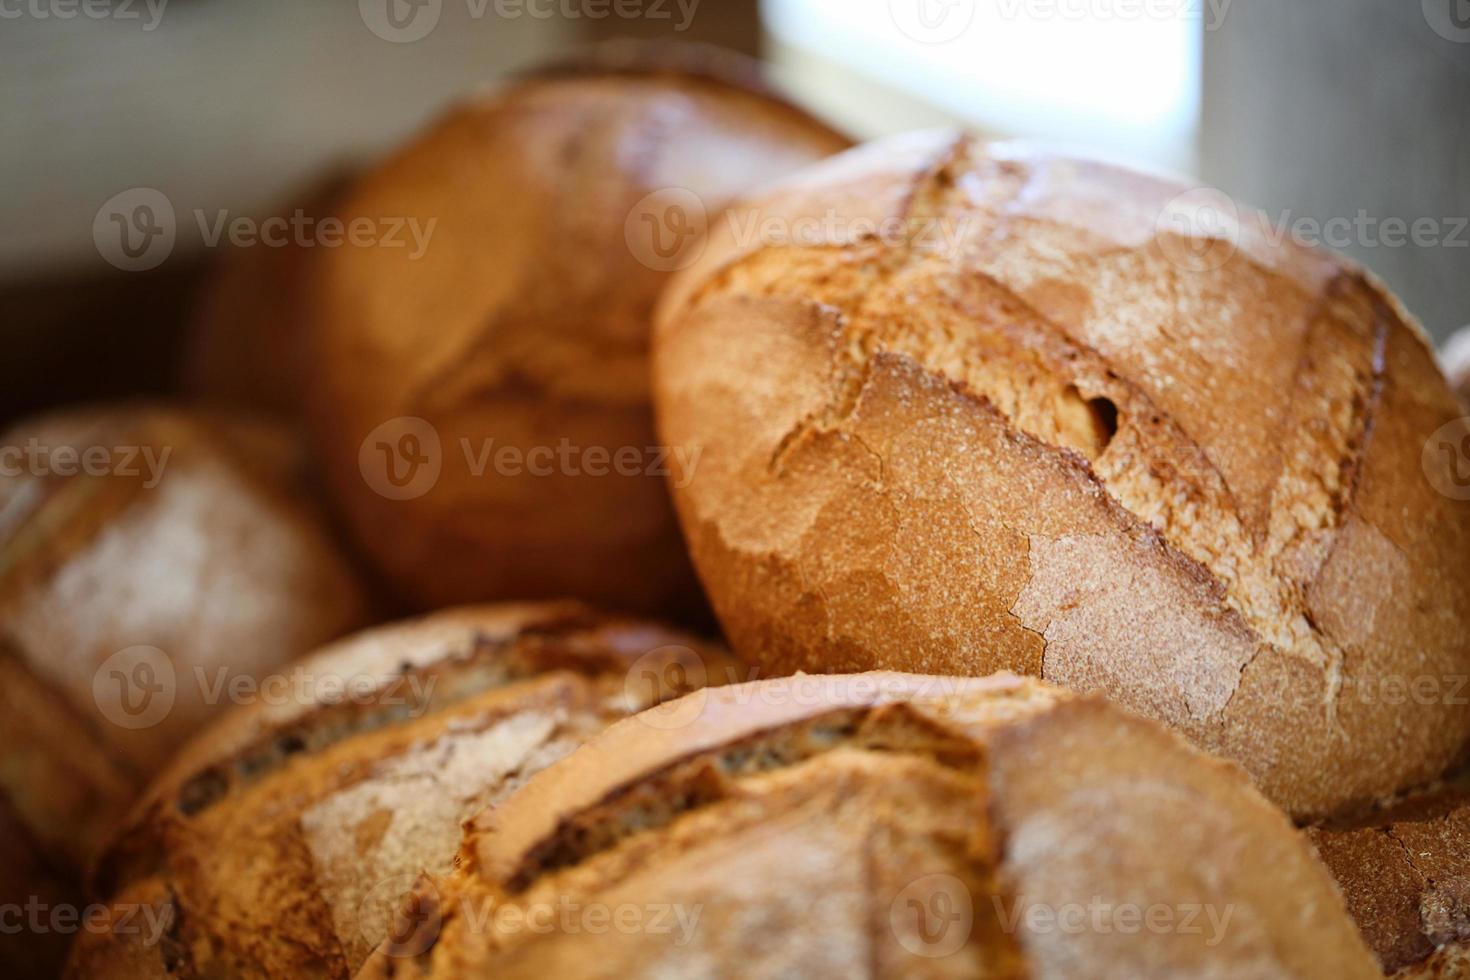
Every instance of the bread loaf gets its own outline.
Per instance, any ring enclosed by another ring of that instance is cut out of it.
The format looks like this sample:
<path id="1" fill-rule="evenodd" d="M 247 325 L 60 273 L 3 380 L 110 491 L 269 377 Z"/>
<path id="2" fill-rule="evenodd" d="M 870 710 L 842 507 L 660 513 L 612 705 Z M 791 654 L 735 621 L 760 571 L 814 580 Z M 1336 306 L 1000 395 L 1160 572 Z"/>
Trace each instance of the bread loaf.
<path id="1" fill-rule="evenodd" d="M 1285 817 L 1257 794 L 1237 768 L 1191 750 L 1178 736 L 1093 698 L 1077 698 L 1031 679 L 866 675 L 786 678 L 709 690 L 689 703 L 673 702 L 655 724 L 638 717 L 617 724 L 469 823 L 459 867 L 446 879 L 426 879 L 360 976 L 464 978 L 686 976 L 799 977 L 1372 977 L 1378 974 L 1327 875 Z"/>
<path id="2" fill-rule="evenodd" d="M 1205 207 L 1185 187 L 1102 164 L 932 132 L 873 144 L 814 167 L 733 212 L 698 263 L 672 283 L 660 312 L 654 381 L 662 440 L 701 457 L 697 473 L 675 474 L 675 499 L 700 577 L 735 649 L 773 672 L 893 668 L 968 675 L 1008 669 L 1109 696 L 1243 765 L 1272 800 L 1305 818 L 1430 782 L 1450 767 L 1470 738 L 1470 714 L 1451 703 L 1470 667 L 1470 504 L 1446 492 L 1450 462 L 1423 451 L 1432 433 L 1461 414 L 1416 323 L 1372 277 L 1341 259 L 1272 236 L 1254 213 L 1207 195 L 1224 228 L 1214 236 L 1189 232 Z"/>
<path id="3" fill-rule="evenodd" d="M 393 906 L 422 870 L 446 874 L 459 842 L 461 822 L 618 717 L 704 683 L 734 680 L 737 668 L 724 654 L 684 634 L 651 624 L 597 615 L 574 602 L 466 608 L 372 630 L 341 642 L 291 667 L 280 700 L 258 700 L 229 716 L 192 743 L 150 789 L 100 862 L 95 885 L 112 903 L 113 929 L 81 937 L 72 956 L 71 977 L 109 977 L 125 961 L 136 977 L 194 976 L 237 977 L 349 977 L 382 937 Z M 149 933 L 137 924 L 167 923 Z"/>
<path id="4" fill-rule="evenodd" d="M 156 405 L 73 409 L 19 423 L 0 437 L 0 816 L 6 859 L 0 863 L 0 906 L 21 905 L 28 925 L 18 932 L 8 915 L 0 936 L 0 955 L 14 970 L 53 974 L 68 936 L 66 926 L 32 929 L 32 905 L 42 922 L 74 900 L 78 874 L 136 792 L 216 706 L 209 694 L 228 679 L 254 677 L 362 623 L 367 610 L 357 579 L 314 513 L 302 501 L 296 443 L 277 429 L 241 419 L 193 414 Z"/>
<path id="5" fill-rule="evenodd" d="M 1341 886 L 1350 911 L 1386 973 L 1404 980 L 1449 980 L 1470 976 L 1470 777 L 1463 777 L 1397 802 L 1392 807 L 1307 829 L 1306 833 Z"/>
<path id="6" fill-rule="evenodd" d="M 310 303 L 314 258 L 319 249 L 343 247 L 340 230 L 322 223 L 333 219 L 334 206 L 348 184 L 347 173 L 335 173 L 304 191 L 295 205 L 265 219 L 264 237 L 250 245 L 224 247 L 215 259 L 194 310 L 184 365 L 184 382 L 190 393 L 213 404 L 241 407 L 293 419 L 299 418 L 310 383 L 306 362 L 313 322 Z"/>
<path id="7" fill-rule="evenodd" d="M 315 427 L 335 492 L 365 548 L 406 595 L 426 605 L 566 594 L 639 610 L 684 609 L 698 596 L 664 486 L 670 462 L 654 437 L 646 377 L 651 308 L 671 269 L 697 248 L 699 229 L 738 191 L 846 147 L 841 136 L 749 81 L 750 67 L 696 47 L 676 57 L 612 48 L 580 68 L 537 75 L 461 105 L 349 191 L 341 217 L 419 228 L 423 247 L 360 247 L 322 252 L 317 303 L 318 354 L 313 391 Z"/>

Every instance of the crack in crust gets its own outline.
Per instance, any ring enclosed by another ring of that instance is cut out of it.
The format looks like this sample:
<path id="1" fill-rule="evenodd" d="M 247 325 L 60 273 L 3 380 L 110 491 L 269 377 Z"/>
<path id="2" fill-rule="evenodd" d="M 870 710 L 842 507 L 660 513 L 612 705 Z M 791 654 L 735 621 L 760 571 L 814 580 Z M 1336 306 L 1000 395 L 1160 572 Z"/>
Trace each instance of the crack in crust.
<path id="1" fill-rule="evenodd" d="M 946 221 L 953 227 L 981 212 L 995 222 L 987 237 L 1003 238 L 1011 204 L 1030 188 L 1025 170 L 1010 161 L 977 161 L 973 141 L 961 137 L 913 180 L 901 219 L 908 233 L 898 244 L 869 240 L 834 246 L 768 246 L 737 256 L 700 283 L 680 304 L 685 311 L 720 293 L 797 297 L 815 304 L 831 332 L 832 371 L 829 403 L 796 422 L 774 447 L 768 469 L 780 478 L 791 460 L 819 436 L 849 432 L 881 355 L 902 355 L 927 374 L 996 411 L 1013 431 L 1078 464 L 1083 477 L 1101 488 L 1133 535 L 1152 529 L 1167 549 L 1217 585 L 1223 609 L 1241 618 L 1261 645 L 1299 658 L 1325 671 L 1323 707 L 1335 726 L 1346 653 L 1313 619 L 1305 597 L 1351 504 L 1384 383 L 1384 349 L 1395 317 L 1361 274 L 1339 271 L 1326 288 L 1301 344 L 1290 407 L 1277 425 L 1285 443 L 1266 515 L 1248 514 L 1211 456 L 1168 412 L 1097 350 L 1077 340 L 1066 325 L 1043 314 L 990 274 L 915 243 L 914 230 Z M 966 183 L 988 164 L 1003 189 L 982 205 L 972 199 Z M 883 472 L 883 454 L 864 443 Z"/>

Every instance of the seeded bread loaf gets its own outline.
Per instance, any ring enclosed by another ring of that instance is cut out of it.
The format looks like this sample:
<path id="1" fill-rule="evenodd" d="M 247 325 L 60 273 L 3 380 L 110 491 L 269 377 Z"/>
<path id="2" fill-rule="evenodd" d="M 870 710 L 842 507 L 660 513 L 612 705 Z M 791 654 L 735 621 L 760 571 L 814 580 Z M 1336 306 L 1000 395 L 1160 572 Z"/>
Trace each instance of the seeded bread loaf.
<path id="1" fill-rule="evenodd" d="M 364 547 L 405 594 L 425 605 L 564 594 L 642 611 L 686 609 L 699 601 L 664 484 L 670 463 L 654 436 L 646 376 L 651 309 L 669 273 L 736 192 L 847 147 L 844 138 L 755 83 L 748 63 L 701 48 L 635 48 L 605 48 L 580 67 L 538 74 L 460 106 L 348 191 L 342 219 L 418 225 L 424 247 L 349 247 L 320 253 L 312 414 L 331 484 Z"/>
<path id="2" fill-rule="evenodd" d="M 0 437 L 0 819 L 8 858 L 0 863 L 0 905 L 40 903 L 43 917 L 73 899 L 79 873 L 144 783 L 213 709 L 206 691 L 223 678 L 254 677 L 361 624 L 366 605 L 355 575 L 303 498 L 296 442 L 273 427 L 232 417 L 200 415 L 157 406 L 73 409 L 22 422 Z M 33 971 L 54 974 L 67 932 L 53 928 L 12 930 L 9 919 L 0 938 L 0 957 L 21 972 L 32 955 L 53 964 Z"/>
<path id="3" fill-rule="evenodd" d="M 1306 833 L 1341 886 L 1350 911 L 1386 972 L 1402 980 L 1462 980 L 1470 977 L 1470 775 L 1412 796 L 1385 809 L 1307 829 Z"/>
<path id="4" fill-rule="evenodd" d="M 113 930 L 81 938 L 73 952 L 70 976 L 102 978 L 126 961 L 137 977 L 349 977 L 382 937 L 392 908 L 421 872 L 447 873 L 460 837 L 460 822 L 619 717 L 704 683 L 732 680 L 737 668 L 724 654 L 686 635 L 651 624 L 598 615 L 573 602 L 464 608 L 373 630 L 341 642 L 291 667 L 273 696 L 268 689 L 192 743 L 148 792 L 98 866 L 95 885 L 113 903 Z M 139 906 L 151 911 L 140 922 L 167 922 L 167 928 L 140 932 L 123 919 Z"/>
<path id="5" fill-rule="evenodd" d="M 1470 504 L 1446 492 L 1452 463 L 1422 451 L 1433 433 L 1461 413 L 1419 328 L 1375 279 L 1339 258 L 1271 237 L 1252 211 L 1160 179 L 1033 149 L 932 132 L 871 145 L 816 166 L 736 211 L 731 226 L 768 230 L 747 236 L 716 232 L 704 257 L 666 292 L 656 343 L 655 386 L 662 440 L 701 456 L 697 473 L 676 475 L 675 497 L 696 566 L 733 647 L 773 672 L 895 668 L 958 674 L 1008 669 L 1109 696 L 1243 765 L 1272 800 L 1304 818 L 1434 781 L 1463 753 L 1470 715 L 1443 697 L 1470 669 Z M 1407 684 L 1437 689 L 1423 704 L 1386 695 Z"/>
<path id="6" fill-rule="evenodd" d="M 459 866 L 449 878 L 424 880 L 361 976 L 371 978 L 714 976 L 769 977 L 1374 977 L 1378 973 L 1328 876 L 1286 818 L 1256 793 L 1236 767 L 1201 755 L 1176 735 L 1094 699 L 1011 676 L 958 679 L 882 674 L 798 677 L 712 689 L 619 723 L 469 823 Z"/>

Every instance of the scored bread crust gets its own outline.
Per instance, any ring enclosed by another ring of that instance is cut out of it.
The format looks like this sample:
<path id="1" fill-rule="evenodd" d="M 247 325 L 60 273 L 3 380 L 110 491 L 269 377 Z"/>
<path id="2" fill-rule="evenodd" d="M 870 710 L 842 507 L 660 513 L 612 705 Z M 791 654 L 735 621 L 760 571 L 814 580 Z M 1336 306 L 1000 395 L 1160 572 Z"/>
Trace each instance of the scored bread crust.
<path id="1" fill-rule="evenodd" d="M 79 941 L 68 972 L 73 977 L 109 976 L 114 961 L 126 960 L 138 976 L 350 976 L 381 938 L 390 908 L 421 872 L 447 873 L 460 835 L 460 822 L 620 716 L 705 683 L 725 683 L 744 674 L 722 651 L 663 626 L 601 615 L 573 601 L 465 608 L 359 633 L 291 667 L 279 699 L 259 700 L 230 714 L 185 748 L 139 803 L 96 867 L 94 890 L 111 901 L 115 916 L 148 898 L 169 929 L 159 940 L 117 929 Z"/>
<path id="2" fill-rule="evenodd" d="M 1385 972 L 1403 980 L 1445 980 L 1470 976 L 1470 778 L 1470 773 L 1382 808 L 1304 830 L 1342 889 L 1350 911 Z"/>
<path id="3" fill-rule="evenodd" d="M 0 883 L 6 905 L 50 892 L 49 908 L 73 898 L 79 875 L 136 793 L 211 710 L 199 678 L 256 676 L 363 623 L 368 609 L 360 583 L 316 513 L 303 502 L 298 445 L 279 429 L 241 417 L 190 412 L 159 405 L 77 407 L 20 422 L 0 437 L 0 447 L 20 452 L 0 479 L 0 809 L 13 826 L 11 847 L 30 851 L 29 859 L 4 862 Z M 107 675 L 112 655 L 136 646 L 154 646 L 166 660 L 149 659 L 161 712 L 145 700 L 137 716 L 118 715 L 121 696 Z M 6 962 L 24 961 L 11 947 L 54 945 L 54 939 L 27 930 L 0 937 Z"/>
<path id="4" fill-rule="evenodd" d="M 733 647 L 775 671 L 892 668 L 977 675 L 1004 668 L 1107 695 L 1245 766 L 1269 797 L 1298 816 L 1318 815 L 1435 780 L 1463 753 L 1470 719 L 1449 697 L 1470 669 L 1470 508 L 1435 489 L 1453 474 L 1423 450 L 1432 433 L 1460 414 L 1418 326 L 1372 277 L 1341 259 L 1272 237 L 1253 212 L 1239 211 L 1233 241 L 1188 235 L 1175 226 L 1194 200 L 1182 185 L 1021 145 L 985 145 L 961 134 L 927 133 L 872 144 L 811 168 L 733 211 L 732 227 L 803 230 L 796 242 L 718 229 L 699 264 L 677 277 L 663 298 L 656 335 L 654 385 L 662 440 L 701 457 L 696 473 L 676 475 L 675 500 L 695 564 Z"/>
<path id="5" fill-rule="evenodd" d="M 449 879 L 420 883 L 390 941 L 374 953 L 359 977 L 722 976 L 1137 977 L 1141 976 L 1370 977 L 1379 975 L 1328 876 L 1283 814 L 1256 794 L 1237 767 L 1199 754 L 1176 735 L 1098 700 L 1012 676 L 961 679 L 877 673 L 851 676 L 801 676 L 712 689 L 616 724 L 468 824 L 460 865 Z M 685 931 L 661 930 L 651 916 L 685 915 Z M 1129 926 L 1119 909 L 1151 915 L 1152 927 Z M 578 910 L 593 911 L 622 926 L 600 928 Z M 1184 924 L 1185 909 L 1199 911 L 1199 923 Z"/>
<path id="6" fill-rule="evenodd" d="M 642 215 L 649 194 L 676 189 L 689 212 L 705 211 L 710 221 L 735 193 L 851 145 L 826 125 L 723 69 L 702 71 L 636 47 L 635 54 L 517 80 L 504 90 L 464 102 L 354 186 L 342 207 L 343 220 L 387 215 L 433 225 L 426 249 L 349 248 L 322 255 L 315 283 L 313 423 L 332 485 L 365 549 L 407 596 L 425 605 L 564 594 L 641 611 L 684 611 L 700 602 L 661 475 L 668 465 L 655 439 L 648 389 L 648 337 L 654 303 L 669 275 L 660 258 L 639 251 L 640 218 L 675 220 L 656 208 Z M 397 418 L 421 419 L 433 428 L 443 464 L 432 487 L 413 499 L 387 499 L 365 483 L 362 468 L 365 439 L 379 427 Z M 698 214 L 679 211 L 685 223 L 657 229 L 675 242 L 698 224 Z M 585 452 L 624 453 L 621 472 Z M 517 450 L 503 466 L 497 454 Z"/>

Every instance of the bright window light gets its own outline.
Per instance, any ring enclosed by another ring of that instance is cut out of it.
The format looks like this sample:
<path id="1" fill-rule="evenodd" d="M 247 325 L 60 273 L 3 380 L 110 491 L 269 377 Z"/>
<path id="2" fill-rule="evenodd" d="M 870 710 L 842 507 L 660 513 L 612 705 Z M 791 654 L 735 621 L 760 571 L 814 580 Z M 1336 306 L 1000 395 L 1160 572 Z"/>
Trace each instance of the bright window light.
<path id="1" fill-rule="evenodd" d="M 780 42 L 825 57 L 923 99 L 992 132 L 1087 144 L 1122 155 L 1174 166 L 1186 159 L 1198 119 L 1201 33 L 1230 0 L 763 0 L 763 13 L 768 30 Z"/>

